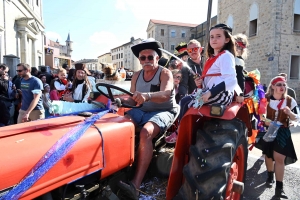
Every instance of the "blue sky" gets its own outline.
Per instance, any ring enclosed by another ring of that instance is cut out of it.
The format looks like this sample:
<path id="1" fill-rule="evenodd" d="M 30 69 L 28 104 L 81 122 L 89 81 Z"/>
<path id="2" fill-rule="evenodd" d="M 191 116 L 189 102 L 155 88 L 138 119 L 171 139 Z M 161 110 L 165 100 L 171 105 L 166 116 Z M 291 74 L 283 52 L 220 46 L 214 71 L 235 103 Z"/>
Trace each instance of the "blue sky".
<path id="1" fill-rule="evenodd" d="M 132 36 L 135 38 L 146 38 L 146 30 L 150 19 L 200 24 L 206 20 L 208 0 L 126 0 L 43 0 L 43 14 L 47 37 L 55 41 L 58 39 L 61 44 L 65 44 L 69 31 L 73 46 L 73 50 L 72 59 L 76 61 L 84 58 L 95 59 L 102 54 L 110 51 L 110 49 L 128 42 Z M 217 0 L 213 0 L 212 17 L 217 14 Z"/>

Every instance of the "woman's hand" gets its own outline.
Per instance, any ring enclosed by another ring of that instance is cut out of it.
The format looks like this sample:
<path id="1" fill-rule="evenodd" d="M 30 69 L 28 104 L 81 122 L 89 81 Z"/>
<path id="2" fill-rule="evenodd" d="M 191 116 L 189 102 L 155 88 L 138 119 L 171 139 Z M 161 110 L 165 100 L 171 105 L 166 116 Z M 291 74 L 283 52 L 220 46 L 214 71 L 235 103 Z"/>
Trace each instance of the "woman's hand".
<path id="1" fill-rule="evenodd" d="M 236 102 L 241 103 L 243 103 L 244 99 L 244 97 L 242 96 L 236 96 Z"/>
<path id="2" fill-rule="evenodd" d="M 74 102 L 74 100 L 72 96 L 72 93 L 67 93 L 69 94 L 64 94 L 63 99 L 64 100 L 70 102 Z"/>
<path id="3" fill-rule="evenodd" d="M 289 116 L 290 116 L 292 112 L 291 111 L 289 107 L 287 106 L 282 109 L 284 113 L 288 115 Z"/>
<path id="4" fill-rule="evenodd" d="M 195 83 L 198 88 L 202 87 L 202 81 L 203 81 L 200 77 L 196 77 L 198 78 L 194 79 Z"/>

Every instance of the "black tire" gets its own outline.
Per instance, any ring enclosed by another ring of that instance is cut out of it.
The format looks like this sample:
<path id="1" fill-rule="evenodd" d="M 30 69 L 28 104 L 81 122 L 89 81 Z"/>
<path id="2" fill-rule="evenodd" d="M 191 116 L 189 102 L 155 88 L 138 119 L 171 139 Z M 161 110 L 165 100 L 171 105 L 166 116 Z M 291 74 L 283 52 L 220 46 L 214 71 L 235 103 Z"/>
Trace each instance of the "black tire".
<path id="1" fill-rule="evenodd" d="M 203 127 L 204 128 L 197 131 L 197 139 L 196 144 L 190 147 L 190 155 L 188 164 L 184 166 L 183 171 L 185 182 L 181 187 L 178 194 L 174 199 L 196 199 L 198 195 L 198 199 L 225 199 L 228 176 L 234 156 L 238 146 L 243 145 L 241 146 L 245 158 L 242 162 L 244 165 L 244 174 L 240 175 L 243 182 L 245 179 L 245 174 L 247 167 L 247 156 L 248 156 L 246 135 L 247 130 L 243 122 L 237 119 L 229 120 L 212 119 L 206 123 Z"/>

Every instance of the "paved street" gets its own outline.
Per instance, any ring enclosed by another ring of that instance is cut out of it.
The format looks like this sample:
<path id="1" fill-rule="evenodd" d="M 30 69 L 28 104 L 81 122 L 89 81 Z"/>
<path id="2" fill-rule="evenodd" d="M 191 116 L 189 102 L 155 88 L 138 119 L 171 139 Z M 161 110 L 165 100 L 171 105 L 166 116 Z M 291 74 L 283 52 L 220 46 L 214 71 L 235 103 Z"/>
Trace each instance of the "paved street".
<path id="1" fill-rule="evenodd" d="M 253 150 L 249 152 L 247 171 L 245 184 L 244 199 L 250 200 L 257 199 L 267 200 L 272 199 L 275 191 L 275 186 L 272 188 L 265 188 L 265 182 L 267 175 L 266 169 L 263 157 L 261 157 L 261 151 L 254 148 Z M 292 132 L 292 136 L 297 155 L 298 156 L 298 160 L 295 164 L 287 166 L 285 171 L 284 182 L 284 188 L 290 199 L 300 200 L 300 160 L 299 162 L 300 154 L 300 127 L 296 128 L 291 128 Z"/>

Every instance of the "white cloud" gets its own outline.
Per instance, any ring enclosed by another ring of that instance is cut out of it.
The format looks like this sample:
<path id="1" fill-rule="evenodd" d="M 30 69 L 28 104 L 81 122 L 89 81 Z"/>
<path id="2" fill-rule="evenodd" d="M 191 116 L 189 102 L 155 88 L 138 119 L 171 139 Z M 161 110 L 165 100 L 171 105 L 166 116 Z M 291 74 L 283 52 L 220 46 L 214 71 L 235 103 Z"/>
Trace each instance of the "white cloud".
<path id="1" fill-rule="evenodd" d="M 64 42 L 62 39 L 62 38 L 58 33 L 50 31 L 47 31 L 46 33 L 47 39 L 49 39 L 53 41 L 57 41 L 58 40 L 60 42 Z"/>

